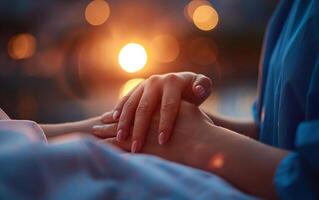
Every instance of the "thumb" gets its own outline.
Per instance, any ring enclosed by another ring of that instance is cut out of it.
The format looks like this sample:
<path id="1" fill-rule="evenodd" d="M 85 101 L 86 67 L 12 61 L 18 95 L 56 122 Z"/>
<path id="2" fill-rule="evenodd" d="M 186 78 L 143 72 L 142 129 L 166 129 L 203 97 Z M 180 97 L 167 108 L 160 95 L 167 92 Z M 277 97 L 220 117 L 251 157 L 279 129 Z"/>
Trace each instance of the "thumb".
<path id="1" fill-rule="evenodd" d="M 205 101 L 210 94 L 211 94 L 212 88 L 212 83 L 211 79 L 201 74 L 198 74 L 193 82 L 192 87 L 192 94 L 191 103 L 193 103 L 197 105 L 199 105 L 204 101 Z"/>

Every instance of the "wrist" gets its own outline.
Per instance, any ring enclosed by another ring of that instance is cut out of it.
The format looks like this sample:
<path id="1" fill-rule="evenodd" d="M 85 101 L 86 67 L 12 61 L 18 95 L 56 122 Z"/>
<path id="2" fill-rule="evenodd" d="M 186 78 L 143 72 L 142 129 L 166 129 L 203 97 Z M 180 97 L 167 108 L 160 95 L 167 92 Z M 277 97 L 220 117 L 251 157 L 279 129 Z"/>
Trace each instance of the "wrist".
<path id="1" fill-rule="evenodd" d="M 201 127 L 196 135 L 199 135 L 198 140 L 194 142 L 192 148 L 191 146 L 192 152 L 188 155 L 186 155 L 187 163 L 188 164 L 194 167 L 199 168 L 205 170 L 209 169 L 208 168 L 209 161 L 212 156 L 218 153 L 222 142 L 222 136 L 218 130 L 220 127 L 214 125 L 208 122 Z"/>

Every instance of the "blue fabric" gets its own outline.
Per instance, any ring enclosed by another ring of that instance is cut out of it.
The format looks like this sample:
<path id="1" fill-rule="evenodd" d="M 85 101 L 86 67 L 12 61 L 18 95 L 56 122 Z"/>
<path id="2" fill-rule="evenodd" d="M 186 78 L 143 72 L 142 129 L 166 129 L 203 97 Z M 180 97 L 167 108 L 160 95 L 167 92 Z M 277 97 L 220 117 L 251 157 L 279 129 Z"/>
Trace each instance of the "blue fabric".
<path id="1" fill-rule="evenodd" d="M 260 127 L 260 142 L 284 149 L 290 150 L 293 152 L 282 161 L 278 168 L 275 179 L 276 188 L 279 195 L 282 199 L 303 199 L 302 197 L 309 199 L 319 199 L 318 191 L 319 185 L 319 68 L 319 0 L 284 0 L 279 3 L 270 23 L 266 34 L 262 58 L 260 67 L 259 88 L 259 94 L 254 109 L 255 118 Z"/>
<path id="2" fill-rule="evenodd" d="M 163 160 L 155 157 L 143 155 L 134 155 L 122 154 L 116 150 L 106 145 L 90 139 L 75 139 L 64 143 L 48 144 L 40 140 L 32 141 L 22 133 L 8 130 L 0 130 L 0 199 L 93 199 L 214 199 L 254 199 L 242 193 L 220 178 L 212 174 Z"/>

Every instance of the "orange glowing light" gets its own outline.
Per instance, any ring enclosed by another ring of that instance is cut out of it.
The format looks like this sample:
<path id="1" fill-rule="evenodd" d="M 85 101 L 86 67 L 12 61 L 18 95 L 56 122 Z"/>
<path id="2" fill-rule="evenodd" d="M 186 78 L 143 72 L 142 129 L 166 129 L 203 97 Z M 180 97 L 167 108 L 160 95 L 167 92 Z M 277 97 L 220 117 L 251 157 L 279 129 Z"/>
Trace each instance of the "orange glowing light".
<path id="1" fill-rule="evenodd" d="M 193 14 L 193 21 L 197 28 L 201 29 L 199 30 L 208 31 L 213 29 L 217 26 L 219 19 L 219 17 L 217 12 L 213 7 L 206 5 L 202 5 L 202 6 L 197 7 Z"/>
<path id="2" fill-rule="evenodd" d="M 128 81 L 124 84 L 120 90 L 119 97 L 120 98 L 124 97 L 126 95 L 133 89 L 137 86 L 143 81 L 144 81 L 144 79 L 138 78 L 136 79 L 132 79 Z"/>
<path id="3" fill-rule="evenodd" d="M 178 56 L 179 54 L 179 46 L 178 42 L 173 36 L 169 35 L 159 35 L 152 40 L 151 46 L 151 50 L 152 54 L 151 54 L 157 61 L 166 63 L 174 61 Z"/>
<path id="4" fill-rule="evenodd" d="M 193 20 L 193 15 L 195 10 L 200 6 L 206 5 L 210 6 L 212 4 L 206 0 L 193 0 L 191 1 L 187 4 L 187 5 L 184 10 L 184 14 L 187 20 L 189 20 L 191 23 Z"/>
<path id="5" fill-rule="evenodd" d="M 126 71 L 130 73 L 132 73 L 136 72 L 140 70 L 146 65 L 147 61 L 147 53 L 145 49 L 142 45 L 135 43 L 131 43 L 127 44 L 121 49 L 119 54 L 118 57 L 118 61 L 121 67 Z"/>
<path id="6" fill-rule="evenodd" d="M 94 26 L 97 26 L 102 24 L 109 18 L 110 14 L 110 8 L 107 2 L 103 0 L 92 0 L 87 6 L 85 10 L 85 18 L 88 23 Z"/>
<path id="7" fill-rule="evenodd" d="M 9 40 L 8 47 L 8 53 L 11 58 L 17 60 L 29 58 L 35 53 L 36 47 L 36 40 L 31 34 L 23 33 L 24 34 L 19 34 L 14 36 Z"/>
<path id="8" fill-rule="evenodd" d="M 212 169 L 220 169 L 224 166 L 225 162 L 225 160 L 223 154 L 218 154 L 214 156 L 213 156 L 209 163 L 209 167 Z"/>

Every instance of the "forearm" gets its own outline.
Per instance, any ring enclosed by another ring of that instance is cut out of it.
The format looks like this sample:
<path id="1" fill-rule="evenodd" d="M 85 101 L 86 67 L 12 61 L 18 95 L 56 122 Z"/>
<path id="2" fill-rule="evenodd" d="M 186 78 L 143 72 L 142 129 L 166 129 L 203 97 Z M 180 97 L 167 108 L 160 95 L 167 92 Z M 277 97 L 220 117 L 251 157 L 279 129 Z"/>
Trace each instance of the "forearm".
<path id="1" fill-rule="evenodd" d="M 93 117 L 95 118 L 90 118 L 85 120 L 73 122 L 64 123 L 56 124 L 40 124 L 40 125 L 44 132 L 47 137 L 52 137 L 57 136 L 68 133 L 80 132 L 83 133 L 91 133 L 93 125 L 99 125 L 103 124 L 100 121 L 100 117 Z"/>
<path id="2" fill-rule="evenodd" d="M 233 131 L 241 134 L 254 139 L 257 140 L 259 135 L 259 128 L 255 123 L 253 120 L 249 120 L 243 121 L 232 119 L 226 118 L 213 114 L 208 114 L 208 115 L 217 126 L 220 126 L 229 129 Z"/>
<path id="3" fill-rule="evenodd" d="M 274 175 L 277 167 L 282 158 L 287 155 L 287 151 L 280 150 L 263 144 L 244 136 L 223 128 L 214 126 L 211 126 L 209 131 L 213 132 L 207 140 L 207 145 L 200 149 L 196 154 L 201 156 L 197 160 L 196 167 L 212 172 L 222 177 L 243 191 L 261 197 L 268 199 L 272 199 L 276 198 L 273 182 Z"/>

